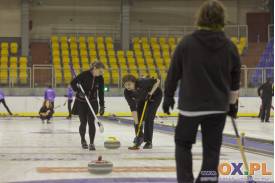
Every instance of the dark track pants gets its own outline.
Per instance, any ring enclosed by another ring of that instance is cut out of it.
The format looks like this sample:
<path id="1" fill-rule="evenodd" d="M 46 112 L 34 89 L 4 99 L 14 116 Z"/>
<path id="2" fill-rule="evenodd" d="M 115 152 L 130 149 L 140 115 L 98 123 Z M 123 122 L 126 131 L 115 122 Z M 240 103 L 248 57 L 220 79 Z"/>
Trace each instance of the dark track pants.
<path id="1" fill-rule="evenodd" d="M 144 142 L 147 142 L 152 143 L 153 135 L 154 121 L 156 114 L 157 111 L 162 99 L 162 93 L 152 98 L 149 102 L 148 101 L 146 112 L 145 110 L 144 120 Z M 138 119 L 140 120 L 142 113 L 144 105 L 144 103 L 138 105 Z M 143 133 L 140 134 L 142 137 Z M 142 126 L 141 129 L 143 129 Z"/>
<path id="2" fill-rule="evenodd" d="M 4 104 L 3 105 L 6 109 L 11 116 L 12 114 L 10 110 L 5 101 L 5 99 L 1 99 L 0 102 L 0 103 Z"/>
<path id="3" fill-rule="evenodd" d="M 78 113 L 80 121 L 79 132 L 81 137 L 81 141 L 84 141 L 85 139 L 86 130 L 87 122 L 89 127 L 89 132 L 90 144 L 94 144 L 94 141 L 96 130 L 94 121 L 95 119 L 87 103 L 82 102 L 80 103 L 79 103 L 77 107 L 78 107 Z M 94 110 L 95 114 L 99 113 L 98 112 L 98 104 L 96 100 L 95 102 L 91 102 L 91 104 Z"/>
<path id="4" fill-rule="evenodd" d="M 199 175 L 196 181 L 197 183 L 202 182 L 218 182 L 218 167 L 220 154 L 220 150 L 222 142 L 222 134 L 224 127 L 226 119 L 226 114 L 213 114 L 209 115 L 194 117 L 188 117 L 180 115 L 178 121 L 175 132 L 175 138 L 176 148 L 175 152 L 176 162 L 177 178 L 179 183 L 193 183 L 194 179 L 193 173 L 192 158 L 192 154 L 191 152 L 192 146 L 195 142 L 198 128 L 199 125 L 201 125 L 202 138 L 203 152 L 203 160 L 201 170 Z"/>

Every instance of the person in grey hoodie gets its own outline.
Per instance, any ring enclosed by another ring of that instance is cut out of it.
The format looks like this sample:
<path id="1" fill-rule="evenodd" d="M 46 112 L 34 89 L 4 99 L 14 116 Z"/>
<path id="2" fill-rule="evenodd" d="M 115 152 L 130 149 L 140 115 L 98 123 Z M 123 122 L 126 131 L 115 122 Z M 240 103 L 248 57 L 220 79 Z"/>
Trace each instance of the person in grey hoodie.
<path id="1" fill-rule="evenodd" d="M 165 113 L 169 114 L 174 105 L 174 94 L 180 80 L 180 86 L 178 103 L 179 113 L 178 123 L 175 130 L 175 140 L 176 148 L 175 153 L 176 161 L 177 179 L 179 183 L 193 183 L 194 179 L 192 168 L 192 156 L 191 149 L 196 140 L 196 136 L 199 124 L 201 126 L 203 153 L 202 167 L 196 182 L 218 182 L 218 167 L 222 140 L 222 136 L 227 114 L 234 118 L 236 115 L 236 109 L 235 104 L 237 100 L 240 83 L 240 73 L 241 65 L 239 55 L 236 46 L 226 36 L 223 30 L 225 23 L 225 10 L 220 1 L 214 0 L 210 0 L 203 3 L 199 11 L 197 21 L 198 29 L 191 34 L 184 37 L 177 47 L 174 53 L 165 83 L 163 109 Z"/>

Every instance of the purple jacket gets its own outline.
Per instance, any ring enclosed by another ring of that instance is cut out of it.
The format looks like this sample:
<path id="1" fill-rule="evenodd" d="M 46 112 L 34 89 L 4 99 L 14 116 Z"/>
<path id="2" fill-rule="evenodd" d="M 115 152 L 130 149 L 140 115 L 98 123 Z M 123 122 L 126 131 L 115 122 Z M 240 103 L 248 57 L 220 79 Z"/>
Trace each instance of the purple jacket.
<path id="1" fill-rule="evenodd" d="M 68 87 L 67 90 L 67 94 L 68 100 L 73 100 L 74 92 L 72 88 L 70 87 Z"/>
<path id="2" fill-rule="evenodd" d="M 4 93 L 0 88 L 0 100 L 4 99 L 5 97 Z"/>
<path id="3" fill-rule="evenodd" d="M 44 97 L 45 100 L 50 100 L 48 101 L 54 102 L 54 100 L 56 96 L 54 89 L 50 88 L 49 88 L 45 90 Z"/>

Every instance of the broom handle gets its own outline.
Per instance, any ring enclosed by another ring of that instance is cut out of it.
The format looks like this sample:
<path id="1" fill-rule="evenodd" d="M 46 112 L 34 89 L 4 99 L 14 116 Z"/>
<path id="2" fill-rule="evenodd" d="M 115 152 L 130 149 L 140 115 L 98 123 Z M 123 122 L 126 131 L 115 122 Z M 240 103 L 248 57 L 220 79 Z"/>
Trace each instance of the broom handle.
<path id="1" fill-rule="evenodd" d="M 242 158 L 245 168 L 249 175 L 249 171 L 248 173 L 249 170 L 247 161 L 244 151 L 244 147 L 241 139 L 244 138 L 244 134 L 241 134 L 241 136 L 239 135 L 235 120 L 232 116 L 231 119 L 234 129 L 237 139 L 237 142 L 239 146 L 239 148 Z"/>
<path id="2" fill-rule="evenodd" d="M 137 137 L 138 137 L 141 130 L 141 128 L 140 130 L 141 126 L 144 116 L 145 112 L 148 102 L 148 100 L 146 100 L 146 101 L 143 108 L 142 115 L 139 122 L 138 126 Z"/>

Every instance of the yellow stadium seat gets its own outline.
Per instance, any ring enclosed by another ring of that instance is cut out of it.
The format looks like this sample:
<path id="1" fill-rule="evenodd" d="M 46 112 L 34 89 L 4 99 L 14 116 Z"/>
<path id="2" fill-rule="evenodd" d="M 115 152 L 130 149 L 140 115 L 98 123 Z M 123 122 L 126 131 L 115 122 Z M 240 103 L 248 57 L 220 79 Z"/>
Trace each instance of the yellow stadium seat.
<path id="1" fill-rule="evenodd" d="M 17 65 L 17 61 L 18 61 L 17 57 L 10 57 L 10 64 L 14 64 Z"/>
<path id="2" fill-rule="evenodd" d="M 130 58 L 134 56 L 134 52 L 132 51 L 127 51 L 126 54 L 128 58 Z"/>
<path id="3" fill-rule="evenodd" d="M 23 57 L 23 56 L 19 58 L 19 62 L 22 63 L 27 63 L 27 57 Z"/>
<path id="4" fill-rule="evenodd" d="M 61 43 L 67 43 L 67 37 L 65 36 L 61 36 L 60 39 Z"/>
<path id="5" fill-rule="evenodd" d="M 165 44 L 166 42 L 166 38 L 164 37 L 160 37 L 159 40 L 160 45 L 161 44 Z"/>
<path id="6" fill-rule="evenodd" d="M 1 67 L 0 74 L 0 83 L 3 84 L 7 84 L 8 82 L 8 71 L 7 67 L 6 69 Z"/>
<path id="7" fill-rule="evenodd" d="M 230 38 L 231 40 L 234 44 L 238 44 L 239 41 L 237 37 L 232 37 Z"/>
<path id="8" fill-rule="evenodd" d="M 114 57 L 110 57 L 109 60 L 110 65 L 115 64 L 117 64 L 117 59 Z"/>
<path id="9" fill-rule="evenodd" d="M 150 50 L 150 48 L 149 44 L 145 43 L 146 44 L 142 44 L 143 50 Z"/>
<path id="10" fill-rule="evenodd" d="M 152 44 L 156 44 L 157 42 L 157 37 L 151 37 L 150 40 L 151 45 Z"/>
<path id="11" fill-rule="evenodd" d="M 0 63 L 8 63 L 8 57 L 0 57 Z"/>
<path id="12" fill-rule="evenodd" d="M 51 45 L 53 49 L 58 50 L 59 48 L 59 44 L 58 43 L 54 43 Z"/>
<path id="13" fill-rule="evenodd" d="M 52 37 L 51 35 L 51 42 L 53 43 L 57 43 L 59 41 L 57 36 L 53 35 Z"/>
<path id="14" fill-rule="evenodd" d="M 173 37 L 169 37 L 168 40 L 168 44 L 171 45 L 175 45 L 176 43 L 175 38 Z"/>
<path id="15" fill-rule="evenodd" d="M 169 51 L 163 51 L 162 53 L 163 57 L 170 57 L 170 55 Z"/>
<path id="16" fill-rule="evenodd" d="M 94 50 L 90 50 L 89 54 L 91 58 L 91 56 L 97 57 L 95 56 L 97 56 L 97 52 Z"/>
<path id="17" fill-rule="evenodd" d="M 1 45 L 1 50 L 4 49 L 4 50 L 8 50 L 9 48 L 9 43 L 7 42 L 2 42 Z"/>
<path id="18" fill-rule="evenodd" d="M 105 65 L 107 65 L 108 64 L 107 59 L 105 56 L 103 56 L 99 58 L 99 62 L 100 61 Z"/>
<path id="19" fill-rule="evenodd" d="M 139 43 L 140 41 L 139 37 L 134 37 L 132 40 L 133 43 L 136 44 L 134 43 Z"/>
<path id="20" fill-rule="evenodd" d="M 133 46 L 134 50 L 140 50 L 141 48 L 140 44 L 139 43 L 135 43 Z"/>
<path id="21" fill-rule="evenodd" d="M 117 56 L 118 58 L 123 57 L 125 57 L 124 52 L 123 50 L 119 50 L 118 52 L 117 50 Z"/>
<path id="22" fill-rule="evenodd" d="M 142 43 L 148 43 L 148 41 L 147 37 L 142 37 L 141 40 Z"/>
<path id="23" fill-rule="evenodd" d="M 13 83 L 17 83 L 17 76 L 18 78 L 17 73 L 17 67 L 13 68 L 10 68 L 10 74 L 9 72 L 10 81 Z"/>
<path id="24" fill-rule="evenodd" d="M 68 50 L 68 43 L 66 41 L 65 43 L 61 43 L 61 49 L 64 50 Z"/>
<path id="25" fill-rule="evenodd" d="M 152 66 L 153 65 L 154 67 L 154 60 L 151 58 L 147 58 L 146 61 L 148 66 Z"/>
<path id="26" fill-rule="evenodd" d="M 90 55 L 90 62 L 92 63 L 98 60 L 98 58 L 99 57 L 95 56 Z"/>
<path id="27" fill-rule="evenodd" d="M 87 57 L 88 55 L 88 53 L 86 49 L 80 49 L 80 56 L 83 57 Z"/>
<path id="28" fill-rule="evenodd" d="M 13 54 L 17 54 L 18 50 L 18 43 L 17 42 L 13 42 L 10 44 L 11 50 L 12 55 Z"/>
<path id="29" fill-rule="evenodd" d="M 115 57 L 115 51 L 113 50 L 108 50 L 108 57 Z"/>
<path id="30" fill-rule="evenodd" d="M 143 55 L 144 54 L 140 51 L 135 51 L 135 54 L 136 58 L 142 57 Z"/>
<path id="31" fill-rule="evenodd" d="M 62 59 L 63 65 L 67 65 L 71 62 L 70 61 L 69 57 L 63 57 Z"/>
<path id="32" fill-rule="evenodd" d="M 81 49 L 85 49 L 86 51 L 87 47 L 86 43 L 83 43 L 83 42 L 79 44 L 79 48 Z"/>
<path id="33" fill-rule="evenodd" d="M 7 57 L 9 54 L 8 49 L 2 49 L 1 52 L 1 57 Z"/>
<path id="34" fill-rule="evenodd" d="M 75 36 L 71 36 L 70 35 L 69 40 L 71 43 L 76 43 L 77 42 L 77 38 Z"/>
<path id="35" fill-rule="evenodd" d="M 111 43 L 107 43 L 107 50 L 113 50 L 114 48 L 113 44 Z"/>
<path id="36" fill-rule="evenodd" d="M 67 50 L 62 50 L 62 57 L 66 56 L 67 58 L 69 55 L 69 51 Z"/>
<path id="37" fill-rule="evenodd" d="M 105 45 L 102 43 L 98 43 L 97 47 L 99 51 L 100 50 L 105 50 Z"/>
<path id="38" fill-rule="evenodd" d="M 83 63 L 82 66 L 82 71 L 89 70 L 90 68 L 89 64 L 87 63 Z"/>
<path id="39" fill-rule="evenodd" d="M 132 57 L 128 57 L 127 59 L 129 64 L 132 63 L 136 64 L 135 63 L 135 59 Z"/>
<path id="40" fill-rule="evenodd" d="M 93 42 L 88 44 L 89 50 L 95 50 L 96 46 Z"/>
<path id="41" fill-rule="evenodd" d="M 78 38 L 80 44 L 81 43 L 85 43 L 86 42 L 86 38 L 83 36 L 81 36 Z"/>
<path id="42" fill-rule="evenodd" d="M 61 69 L 61 67 L 60 63 L 53 63 L 54 69 Z M 20 68 L 21 68 L 21 67 L 20 66 Z"/>
<path id="43" fill-rule="evenodd" d="M 144 66 L 144 62 L 145 63 L 143 58 L 137 58 L 137 64 L 139 65 L 143 64 Z"/>
<path id="44" fill-rule="evenodd" d="M 55 57 L 59 57 L 60 55 L 60 54 L 59 50 L 53 50 L 52 54 L 54 58 Z"/>
<path id="45" fill-rule="evenodd" d="M 105 50 L 99 50 L 99 57 L 104 56 L 106 57 L 106 53 Z"/>
<path id="46" fill-rule="evenodd" d="M 106 38 L 106 43 L 111 43 L 112 45 L 113 41 L 113 38 L 111 37 L 106 37 L 105 40 Z"/>
<path id="47" fill-rule="evenodd" d="M 156 51 L 153 53 L 153 54 L 155 58 L 157 58 L 161 57 L 161 53 Z"/>
<path id="48" fill-rule="evenodd" d="M 152 44 L 152 48 L 155 52 L 155 50 L 160 50 L 160 48 L 159 44 Z"/>
<path id="49" fill-rule="evenodd" d="M 89 61 L 88 57 L 81 57 L 81 60 L 82 64 L 87 63 L 88 65 Z"/>
<path id="50" fill-rule="evenodd" d="M 163 65 L 164 63 L 162 58 L 156 58 L 156 63 L 159 67 L 159 65 Z"/>
<path id="51" fill-rule="evenodd" d="M 144 51 L 144 56 L 147 57 L 151 57 L 152 54 L 150 50 L 146 50 L 148 51 Z"/>
<path id="52" fill-rule="evenodd" d="M 104 38 L 100 36 L 101 37 L 97 37 L 97 43 L 104 43 Z"/>
<path id="53" fill-rule="evenodd" d="M 27 69 L 23 68 L 25 69 L 20 68 L 19 71 L 19 82 L 22 84 L 27 84 Z"/>
<path id="54" fill-rule="evenodd" d="M 91 44 L 89 43 L 94 43 L 95 41 L 94 37 L 93 36 L 89 36 L 88 39 L 88 43 Z"/>
<path id="55" fill-rule="evenodd" d="M 71 42 L 70 45 L 70 49 L 73 50 L 74 50 L 78 49 L 78 47 L 77 43 Z"/>
<path id="56" fill-rule="evenodd" d="M 72 63 L 75 64 L 79 64 L 79 58 L 77 57 L 73 57 L 72 59 Z"/>

